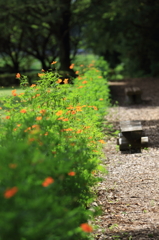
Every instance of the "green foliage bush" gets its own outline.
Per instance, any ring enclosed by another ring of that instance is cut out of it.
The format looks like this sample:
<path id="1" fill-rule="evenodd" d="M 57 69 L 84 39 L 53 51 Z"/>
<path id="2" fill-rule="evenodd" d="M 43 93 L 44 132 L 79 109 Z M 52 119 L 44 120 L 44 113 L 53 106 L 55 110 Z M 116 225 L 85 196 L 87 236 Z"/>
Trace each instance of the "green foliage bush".
<path id="1" fill-rule="evenodd" d="M 11 97 L 3 98 L 1 101 L 6 112 L 6 116 L 1 119 L 0 126 L 2 130 L 0 134 L 0 203 L 0 240 L 59 240 L 92 239 L 89 233 L 93 230 L 88 221 L 97 214 L 98 209 L 90 210 L 89 207 L 95 196 L 92 187 L 100 180 L 93 174 L 100 169 L 100 158 L 102 155 L 102 147 L 104 142 L 101 127 L 104 115 L 109 104 L 109 94 L 107 81 L 100 76 L 100 71 L 93 67 L 80 76 L 75 80 L 74 85 L 64 84 L 60 86 L 59 79 L 52 73 L 42 73 L 38 82 L 30 87 L 26 87 L 24 93 L 18 94 L 13 89 Z M 26 81 L 26 77 L 22 78 Z"/>

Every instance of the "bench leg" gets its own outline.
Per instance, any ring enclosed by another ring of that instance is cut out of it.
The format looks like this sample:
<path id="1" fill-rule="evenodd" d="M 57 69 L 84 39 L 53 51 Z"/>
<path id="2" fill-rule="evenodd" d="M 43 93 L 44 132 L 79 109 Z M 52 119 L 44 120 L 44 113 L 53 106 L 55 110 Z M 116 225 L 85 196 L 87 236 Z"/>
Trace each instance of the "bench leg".
<path id="1" fill-rule="evenodd" d="M 119 138 L 118 142 L 120 143 L 118 144 L 119 146 L 120 151 L 124 151 L 129 150 L 129 143 L 126 138 L 122 137 L 120 138 Z"/>
<path id="2" fill-rule="evenodd" d="M 138 94 L 134 95 L 134 101 L 137 105 L 138 104 L 142 102 L 141 98 L 141 94 Z"/>
<path id="3" fill-rule="evenodd" d="M 126 99 L 125 100 L 127 104 L 133 104 L 134 103 L 133 96 L 134 95 L 126 95 Z"/>
<path id="4" fill-rule="evenodd" d="M 141 137 L 141 144 L 142 148 L 147 148 L 148 146 L 148 141 L 149 143 L 148 137 Z"/>

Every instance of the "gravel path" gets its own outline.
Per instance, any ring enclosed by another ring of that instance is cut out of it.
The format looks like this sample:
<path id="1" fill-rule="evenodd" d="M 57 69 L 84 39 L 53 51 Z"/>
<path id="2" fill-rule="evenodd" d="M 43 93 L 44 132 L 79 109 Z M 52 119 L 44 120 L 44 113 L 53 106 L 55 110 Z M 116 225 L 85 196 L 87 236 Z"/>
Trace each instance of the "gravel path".
<path id="1" fill-rule="evenodd" d="M 102 163 L 107 166 L 109 174 L 104 177 L 103 181 L 99 183 L 98 190 L 98 198 L 96 204 L 102 208 L 103 212 L 101 216 L 97 217 L 96 223 L 99 227 L 95 232 L 95 240 L 105 240 L 109 239 L 120 240 L 136 240 L 159 239 L 159 79 L 135 79 L 122 82 L 118 82 L 110 83 L 110 87 L 112 92 L 113 102 L 118 101 L 118 106 L 110 108 L 109 116 L 106 116 L 106 120 L 112 123 L 115 130 L 119 130 L 119 121 L 128 120 L 141 120 L 145 136 L 149 136 L 149 146 L 147 150 L 144 150 L 140 153 L 130 153 L 122 154 L 117 147 L 116 142 L 116 137 L 112 137 L 108 139 L 104 149 L 107 158 Z M 124 90 L 125 86 L 139 86 L 143 92 L 142 96 L 143 102 L 139 105 L 126 105 L 125 102 Z"/>

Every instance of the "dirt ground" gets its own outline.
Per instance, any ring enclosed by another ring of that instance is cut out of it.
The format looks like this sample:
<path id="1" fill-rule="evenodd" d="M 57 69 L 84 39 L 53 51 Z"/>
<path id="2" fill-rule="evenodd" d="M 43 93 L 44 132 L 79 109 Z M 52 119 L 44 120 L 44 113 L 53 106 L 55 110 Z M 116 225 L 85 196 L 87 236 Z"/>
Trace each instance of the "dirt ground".
<path id="1" fill-rule="evenodd" d="M 103 160 L 103 164 L 108 170 L 108 175 L 103 175 L 103 181 L 97 186 L 98 197 L 97 201 L 94 203 L 102 208 L 103 212 L 101 216 L 97 217 L 95 224 L 99 226 L 95 232 L 95 240 L 105 240 L 109 239 L 118 240 L 143 240 L 152 239 L 159 240 L 159 79 L 145 79 L 129 79 L 119 82 L 111 82 L 109 83 L 111 91 L 113 104 L 118 100 L 118 105 L 114 106 L 109 109 L 109 115 L 105 117 L 105 120 L 113 124 L 114 130 L 120 130 L 119 122 L 126 120 L 137 120 L 141 121 L 145 135 L 149 137 L 149 145 L 147 149 L 142 149 L 141 152 L 137 153 L 126 152 L 125 154 L 120 151 L 116 143 L 118 137 L 110 137 L 104 147 L 105 159 Z M 128 105 L 125 101 L 125 95 L 124 90 L 126 86 L 137 86 L 141 88 L 142 92 L 142 103 L 140 104 Z"/>

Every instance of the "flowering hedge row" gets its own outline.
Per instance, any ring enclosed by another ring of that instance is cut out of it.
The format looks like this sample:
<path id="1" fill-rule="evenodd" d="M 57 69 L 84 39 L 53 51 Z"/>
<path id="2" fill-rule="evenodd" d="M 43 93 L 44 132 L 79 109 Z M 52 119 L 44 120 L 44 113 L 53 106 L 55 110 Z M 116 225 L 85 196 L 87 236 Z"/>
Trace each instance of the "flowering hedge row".
<path id="1" fill-rule="evenodd" d="M 106 113 L 106 109 L 109 104 L 109 95 L 108 86 L 106 80 L 101 77 L 99 71 L 91 66 L 85 74 L 80 76 L 75 80 L 74 85 L 70 85 L 66 79 L 65 84 L 60 85 L 60 78 L 54 73 L 48 73 L 44 72 L 39 75 L 40 80 L 35 84 L 30 87 L 26 87 L 25 92 L 18 95 L 15 88 L 12 92 L 12 96 L 1 100 L 2 107 L 0 111 L 5 111 L 5 116 L 1 119 L 0 126 L 1 130 L 0 137 L 0 235 L 0 240 L 8 239 L 15 240 L 60 240 L 91 239 L 90 233 L 94 229 L 88 222 L 96 213 L 96 209 L 90 211 L 89 206 L 95 197 L 92 188 L 98 181 L 94 174 L 98 170 L 104 141 L 101 129 L 103 117 Z M 20 73 L 17 77 L 26 80 Z"/>

